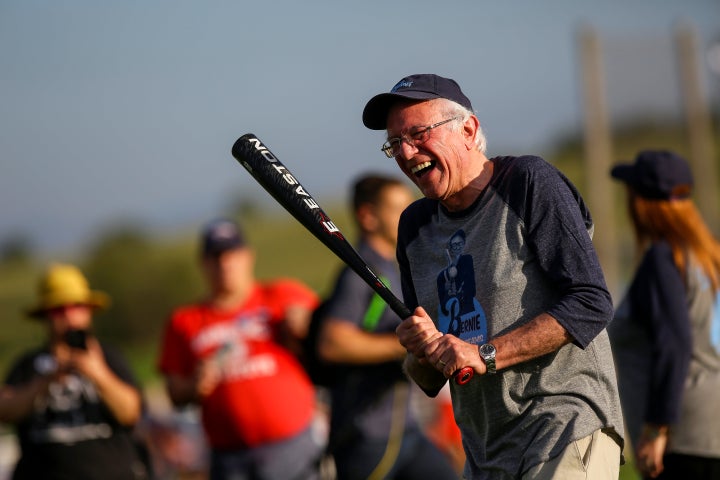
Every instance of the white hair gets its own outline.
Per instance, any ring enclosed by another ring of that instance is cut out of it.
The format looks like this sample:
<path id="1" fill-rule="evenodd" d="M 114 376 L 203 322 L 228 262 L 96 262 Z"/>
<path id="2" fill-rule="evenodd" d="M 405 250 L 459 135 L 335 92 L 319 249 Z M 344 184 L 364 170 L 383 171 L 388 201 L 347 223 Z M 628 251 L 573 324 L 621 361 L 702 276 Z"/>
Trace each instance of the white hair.
<path id="1" fill-rule="evenodd" d="M 450 128 L 459 131 L 464 123 L 475 113 L 458 103 L 448 99 L 441 98 L 437 100 L 442 103 L 442 107 L 448 117 L 458 117 L 461 121 L 453 124 Z M 478 151 L 486 154 L 487 146 L 487 141 L 481 125 L 479 125 L 475 135 L 474 142 Z"/>

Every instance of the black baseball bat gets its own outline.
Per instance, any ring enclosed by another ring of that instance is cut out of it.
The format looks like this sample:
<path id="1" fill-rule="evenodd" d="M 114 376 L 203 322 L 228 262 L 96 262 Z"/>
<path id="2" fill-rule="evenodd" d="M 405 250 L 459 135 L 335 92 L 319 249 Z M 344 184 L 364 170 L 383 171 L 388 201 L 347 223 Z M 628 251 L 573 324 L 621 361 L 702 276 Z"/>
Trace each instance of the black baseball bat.
<path id="1" fill-rule="evenodd" d="M 387 304 L 400 318 L 404 319 L 412 315 L 410 309 L 400 300 L 391 291 L 358 253 L 313 197 L 299 181 L 253 133 L 247 133 L 239 138 L 232 147 L 232 155 L 277 202 L 281 205 L 341 260 L 358 274 Z M 469 381 L 475 373 L 471 367 L 464 367 L 454 374 L 457 385 L 463 385 Z"/>

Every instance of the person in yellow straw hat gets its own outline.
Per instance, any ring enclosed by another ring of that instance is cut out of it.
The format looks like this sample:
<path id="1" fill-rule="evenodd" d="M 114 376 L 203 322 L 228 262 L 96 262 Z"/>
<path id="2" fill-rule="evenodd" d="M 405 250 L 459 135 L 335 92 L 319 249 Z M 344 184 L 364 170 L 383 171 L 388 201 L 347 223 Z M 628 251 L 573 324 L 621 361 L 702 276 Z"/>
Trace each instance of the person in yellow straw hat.
<path id="1" fill-rule="evenodd" d="M 82 272 L 76 266 L 58 263 L 50 266 L 39 280 L 37 301 L 24 313 L 46 325 L 48 334 L 44 345 L 26 352 L 15 361 L 0 391 L 0 422 L 14 425 L 19 441 L 21 454 L 13 475 L 13 480 L 34 479 L 111 479 L 124 480 L 150 478 L 146 463 L 142 461 L 132 429 L 142 416 L 142 399 L 140 390 L 125 360 L 119 354 L 101 343 L 91 334 L 94 311 L 108 307 L 111 298 L 103 292 L 92 290 Z"/>

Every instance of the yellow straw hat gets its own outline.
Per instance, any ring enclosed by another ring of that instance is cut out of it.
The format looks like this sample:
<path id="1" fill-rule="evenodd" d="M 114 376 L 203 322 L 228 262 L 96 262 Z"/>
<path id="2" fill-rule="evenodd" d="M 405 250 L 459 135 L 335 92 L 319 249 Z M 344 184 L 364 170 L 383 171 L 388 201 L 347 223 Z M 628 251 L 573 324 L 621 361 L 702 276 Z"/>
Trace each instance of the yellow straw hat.
<path id="1" fill-rule="evenodd" d="M 25 312 L 31 317 L 42 318 L 49 309 L 65 305 L 82 304 L 98 309 L 106 308 L 110 302 L 109 296 L 105 292 L 91 290 L 87 280 L 78 268 L 72 265 L 56 263 L 49 266 L 38 284 L 38 303 Z"/>

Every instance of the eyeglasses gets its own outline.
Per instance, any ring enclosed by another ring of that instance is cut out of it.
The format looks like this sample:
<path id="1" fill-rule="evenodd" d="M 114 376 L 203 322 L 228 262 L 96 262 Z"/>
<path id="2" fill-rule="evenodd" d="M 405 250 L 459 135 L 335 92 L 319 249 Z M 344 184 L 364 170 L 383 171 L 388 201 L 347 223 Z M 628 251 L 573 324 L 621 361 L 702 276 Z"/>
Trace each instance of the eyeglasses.
<path id="1" fill-rule="evenodd" d="M 425 127 L 422 127 L 407 135 L 403 135 L 399 137 L 390 138 L 382 145 L 381 149 L 388 158 L 392 158 L 400 154 L 402 142 L 405 141 L 407 144 L 415 147 L 427 141 L 429 138 L 431 130 L 435 128 L 461 118 L 456 116 Z"/>

